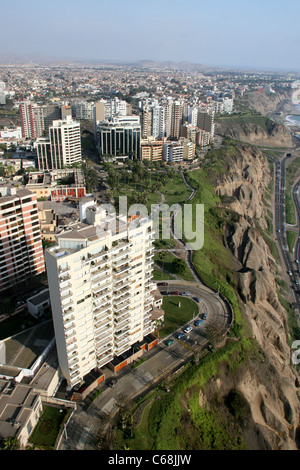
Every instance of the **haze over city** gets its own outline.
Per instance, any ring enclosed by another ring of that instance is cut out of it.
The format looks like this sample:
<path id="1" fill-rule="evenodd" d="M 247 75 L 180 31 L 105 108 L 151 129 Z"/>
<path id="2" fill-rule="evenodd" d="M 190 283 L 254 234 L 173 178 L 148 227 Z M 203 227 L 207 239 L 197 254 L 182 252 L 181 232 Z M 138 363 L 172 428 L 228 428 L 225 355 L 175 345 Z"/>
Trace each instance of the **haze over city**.
<path id="1" fill-rule="evenodd" d="M 297 58 L 299 54 L 299 29 L 294 22 L 300 12 L 299 2 L 292 0 L 285 2 L 267 0 L 263 2 L 256 0 L 249 2 L 214 0 L 210 2 L 191 0 L 184 3 L 178 0 L 161 2 L 157 0 L 149 2 L 139 2 L 135 0 L 107 2 L 70 0 L 46 2 L 31 0 L 24 2 L 18 0 L 12 3 L 5 2 L 1 8 L 1 17 L 8 20 L 1 22 L 2 42 L 1 54 L 7 59 L 15 55 L 35 58 L 71 60 L 137 61 L 141 60 L 187 62 L 221 67 L 254 69 L 299 71 L 300 67 Z M 28 26 L 24 35 L 24 23 Z"/>

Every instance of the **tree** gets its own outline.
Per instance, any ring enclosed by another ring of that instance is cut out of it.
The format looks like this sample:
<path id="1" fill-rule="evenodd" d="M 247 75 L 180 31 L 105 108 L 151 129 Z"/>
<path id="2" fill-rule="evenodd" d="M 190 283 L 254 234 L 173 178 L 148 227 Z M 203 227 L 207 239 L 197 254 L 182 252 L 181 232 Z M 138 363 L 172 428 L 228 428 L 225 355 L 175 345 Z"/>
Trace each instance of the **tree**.
<path id="1" fill-rule="evenodd" d="M 176 258 L 172 263 L 172 265 L 174 269 L 175 272 L 182 273 L 185 271 L 185 267 L 186 267 L 185 263 L 182 259 Z"/>
<path id="2" fill-rule="evenodd" d="M 15 437 L 8 437 L 4 439 L 3 448 L 3 450 L 18 450 L 20 447 L 19 440 Z"/>
<path id="3" fill-rule="evenodd" d="M 204 331 L 205 333 L 206 338 L 209 340 L 213 347 L 217 346 L 221 341 L 223 339 L 223 335 L 219 325 L 217 324 L 216 320 L 210 320 L 205 327 Z"/>

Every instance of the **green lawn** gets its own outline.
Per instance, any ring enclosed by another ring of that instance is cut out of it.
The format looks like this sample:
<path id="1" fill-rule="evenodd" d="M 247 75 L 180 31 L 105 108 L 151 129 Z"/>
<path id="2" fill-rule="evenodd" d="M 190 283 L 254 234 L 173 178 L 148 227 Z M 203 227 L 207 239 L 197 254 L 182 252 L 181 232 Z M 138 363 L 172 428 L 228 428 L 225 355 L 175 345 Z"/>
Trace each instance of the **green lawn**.
<path id="1" fill-rule="evenodd" d="M 297 239 L 298 233 L 295 231 L 287 231 L 286 233 L 289 250 L 291 254 L 293 253 L 293 249 Z"/>
<path id="2" fill-rule="evenodd" d="M 165 323 L 163 328 L 160 332 L 160 337 L 165 337 L 172 333 L 185 324 L 198 314 L 198 306 L 196 302 L 186 297 L 182 296 L 175 296 L 171 295 L 169 296 L 164 296 L 162 309 L 165 311 Z M 178 306 L 180 301 L 180 307 Z"/>
<path id="3" fill-rule="evenodd" d="M 182 261 L 182 265 L 183 269 L 182 270 L 178 270 L 176 266 L 176 261 L 179 259 L 171 253 L 169 252 L 157 252 L 159 253 L 155 253 L 154 259 L 156 264 L 163 269 L 175 275 L 176 275 L 185 280 L 193 280 L 193 277 L 190 271 L 188 266 L 185 261 Z M 164 253 L 164 258 L 161 258 L 162 253 Z"/>
<path id="4" fill-rule="evenodd" d="M 45 406 L 43 413 L 40 418 L 29 439 L 30 443 L 39 448 L 46 449 L 54 449 L 55 443 L 59 433 L 60 428 L 67 413 L 68 412 L 64 409 L 47 406 Z"/>

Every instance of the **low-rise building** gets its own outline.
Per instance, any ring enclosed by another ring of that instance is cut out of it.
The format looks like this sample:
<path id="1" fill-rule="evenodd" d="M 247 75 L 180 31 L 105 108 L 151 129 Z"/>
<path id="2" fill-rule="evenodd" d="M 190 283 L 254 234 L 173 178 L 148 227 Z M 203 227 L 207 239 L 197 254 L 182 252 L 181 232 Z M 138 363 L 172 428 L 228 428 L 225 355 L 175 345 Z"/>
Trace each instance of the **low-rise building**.
<path id="1" fill-rule="evenodd" d="M 26 384 L 18 384 L 10 380 L 0 379 L 0 439 L 4 440 L 8 438 L 18 438 L 21 448 L 24 449 L 27 445 L 29 436 L 37 423 L 43 408 L 40 394 L 34 390 L 34 388 Z"/>

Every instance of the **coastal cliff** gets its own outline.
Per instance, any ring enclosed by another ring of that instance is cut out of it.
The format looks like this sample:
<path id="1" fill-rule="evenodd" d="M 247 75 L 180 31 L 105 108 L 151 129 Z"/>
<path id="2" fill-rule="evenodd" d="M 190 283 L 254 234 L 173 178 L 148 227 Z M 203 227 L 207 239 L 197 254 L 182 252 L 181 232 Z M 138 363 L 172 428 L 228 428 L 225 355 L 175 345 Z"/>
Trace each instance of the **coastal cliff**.
<path id="1" fill-rule="evenodd" d="M 292 147 L 293 145 L 291 134 L 283 124 L 279 124 L 263 116 L 233 116 L 229 117 L 220 118 L 216 121 L 216 125 L 215 129 L 216 133 L 228 137 L 244 142 L 260 146 L 275 147 Z"/>
<path id="2" fill-rule="evenodd" d="M 238 214 L 238 222 L 224 226 L 224 236 L 225 244 L 238 263 L 239 267 L 235 275 L 243 312 L 243 316 L 249 328 L 250 335 L 259 345 L 263 358 L 256 362 L 252 361 L 244 363 L 234 374 L 229 374 L 225 364 L 223 370 L 210 384 L 211 389 L 220 390 L 225 395 L 234 387 L 242 394 L 249 404 L 251 415 L 247 426 L 241 431 L 248 447 L 259 449 L 297 449 L 297 431 L 299 424 L 300 403 L 298 398 L 299 386 L 298 373 L 291 364 L 290 335 L 288 325 L 287 312 L 281 303 L 278 294 L 278 279 L 284 269 L 273 256 L 270 246 L 270 237 L 263 236 L 267 228 L 267 214 L 269 208 L 265 201 L 266 192 L 273 176 L 265 156 L 258 150 L 244 144 L 236 143 L 231 165 L 228 157 L 226 164 L 232 169 L 218 178 L 214 191 L 222 198 L 224 206 Z"/>

